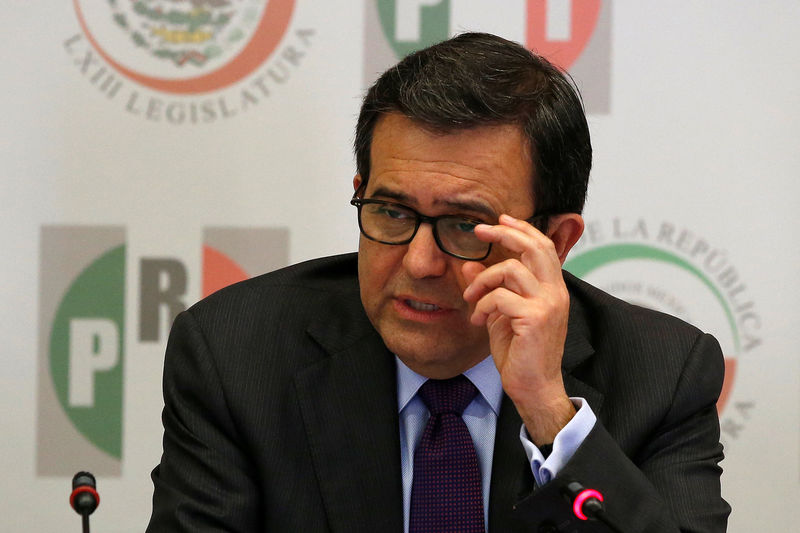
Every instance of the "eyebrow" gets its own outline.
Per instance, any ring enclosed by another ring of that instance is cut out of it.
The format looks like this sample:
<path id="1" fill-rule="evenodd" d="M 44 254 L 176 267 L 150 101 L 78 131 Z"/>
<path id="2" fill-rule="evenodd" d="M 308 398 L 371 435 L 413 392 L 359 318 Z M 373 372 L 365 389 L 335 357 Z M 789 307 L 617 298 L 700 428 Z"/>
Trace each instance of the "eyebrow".
<path id="1" fill-rule="evenodd" d="M 434 201 L 434 205 L 445 205 L 457 211 L 485 214 L 484 215 L 495 221 L 499 216 L 488 206 L 482 203 L 465 200 L 437 200 Z M 372 193 L 370 197 L 384 197 L 405 204 L 414 203 L 412 197 L 405 193 L 388 189 L 379 185 Z"/>

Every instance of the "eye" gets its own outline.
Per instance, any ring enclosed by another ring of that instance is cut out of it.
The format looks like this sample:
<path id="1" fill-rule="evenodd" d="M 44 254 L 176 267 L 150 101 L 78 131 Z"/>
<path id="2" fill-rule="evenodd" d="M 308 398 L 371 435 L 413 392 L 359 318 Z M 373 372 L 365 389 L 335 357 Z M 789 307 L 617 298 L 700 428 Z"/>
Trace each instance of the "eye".
<path id="1" fill-rule="evenodd" d="M 474 220 L 464 219 L 458 219 L 454 221 L 453 228 L 460 232 L 465 233 L 474 233 L 474 228 L 480 223 Z"/>
<path id="2" fill-rule="evenodd" d="M 413 215 L 409 212 L 405 210 L 394 207 L 390 205 L 383 205 L 378 207 L 379 208 L 375 210 L 378 214 L 392 219 L 401 220 L 413 218 Z"/>

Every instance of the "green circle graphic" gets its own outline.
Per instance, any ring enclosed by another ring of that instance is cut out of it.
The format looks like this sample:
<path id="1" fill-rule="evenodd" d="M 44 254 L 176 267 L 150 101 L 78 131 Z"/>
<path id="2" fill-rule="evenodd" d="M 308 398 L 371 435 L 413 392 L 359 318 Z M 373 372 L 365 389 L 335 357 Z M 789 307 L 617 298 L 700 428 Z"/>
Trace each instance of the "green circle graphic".
<path id="1" fill-rule="evenodd" d="M 123 245 L 112 249 L 99 257 L 82 271 L 72 283 L 60 303 L 53 322 L 50 338 L 50 371 L 57 397 L 66 414 L 78 431 L 97 447 L 115 458 L 121 458 L 122 431 L 123 352 L 124 334 L 124 291 L 125 247 Z M 118 333 L 118 356 L 116 365 L 111 369 L 93 374 L 94 406 L 73 406 L 69 404 L 70 322 L 74 319 L 99 319 L 113 321 Z"/>
<path id="2" fill-rule="evenodd" d="M 395 53 L 398 59 L 418 50 L 447 39 L 449 36 L 450 0 L 442 0 L 432 5 L 406 5 L 406 9 L 418 9 L 419 27 L 419 39 L 412 41 L 398 40 L 397 35 L 397 24 L 398 4 L 399 0 L 376 0 L 377 8 L 380 21 L 385 37 Z"/>

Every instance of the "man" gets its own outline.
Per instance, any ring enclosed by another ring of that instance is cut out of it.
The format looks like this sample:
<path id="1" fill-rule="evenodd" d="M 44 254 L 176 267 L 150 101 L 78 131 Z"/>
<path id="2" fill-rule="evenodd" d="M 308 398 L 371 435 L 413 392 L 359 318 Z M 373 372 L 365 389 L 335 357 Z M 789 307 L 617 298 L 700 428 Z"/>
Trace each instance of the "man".
<path id="1" fill-rule="evenodd" d="M 589 133 L 578 94 L 561 71 L 518 45 L 487 34 L 465 34 L 409 56 L 384 74 L 365 96 L 356 133 L 357 174 L 353 182 L 361 236 L 358 254 L 309 261 L 220 291 L 178 316 L 168 345 L 164 378 L 164 456 L 153 474 L 155 492 L 150 531 L 498 531 L 607 531 L 601 522 L 583 522 L 572 516 L 568 494 L 576 482 L 604 494 L 607 517 L 622 531 L 724 531 L 729 508 L 719 495 L 721 449 L 715 403 L 722 385 L 722 356 L 715 340 L 676 319 L 621 302 L 561 271 L 561 265 L 583 231 L 582 211 L 591 163 Z M 456 414 L 432 406 L 439 390 L 456 385 L 468 395 Z M 450 430 L 463 445 L 442 463 L 432 451 Z"/>

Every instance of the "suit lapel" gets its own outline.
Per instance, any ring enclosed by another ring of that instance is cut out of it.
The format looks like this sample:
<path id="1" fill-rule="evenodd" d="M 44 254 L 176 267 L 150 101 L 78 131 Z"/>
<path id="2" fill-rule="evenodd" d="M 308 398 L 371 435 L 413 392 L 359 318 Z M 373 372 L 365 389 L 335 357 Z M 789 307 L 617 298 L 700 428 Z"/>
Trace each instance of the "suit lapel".
<path id="1" fill-rule="evenodd" d="M 331 355 L 295 375 L 295 385 L 314 465 L 331 530 L 351 532 L 402 531 L 402 497 L 395 369 L 393 358 L 364 315 L 358 302 L 355 314 L 342 310 L 330 320 L 312 325 L 308 333 Z"/>
<path id="2" fill-rule="evenodd" d="M 583 381 L 578 376 L 578 367 L 585 361 L 594 354 L 594 348 L 591 343 L 591 332 L 585 308 L 579 298 L 571 297 L 569 315 L 568 328 L 562 362 L 562 371 L 566 392 L 571 397 L 581 397 L 586 399 L 595 414 L 599 414 L 604 398 L 603 394 Z"/>
<path id="3" fill-rule="evenodd" d="M 519 433 L 522 422 L 513 402 L 504 394 L 497 423 L 492 469 L 492 476 L 490 488 L 489 515 L 489 532 L 511 533 L 524 531 L 523 525 L 514 520 L 513 511 L 515 504 L 534 489 L 534 481 L 526 455 L 519 441 Z"/>

